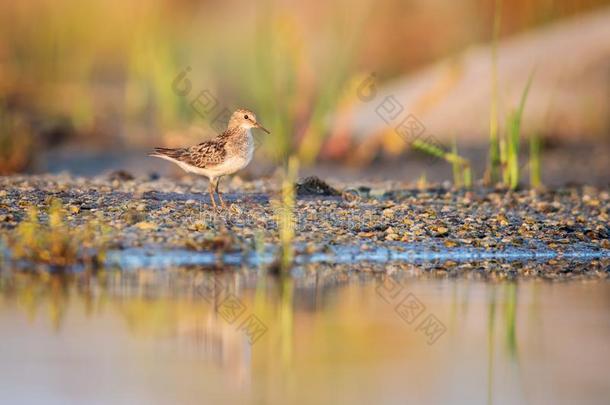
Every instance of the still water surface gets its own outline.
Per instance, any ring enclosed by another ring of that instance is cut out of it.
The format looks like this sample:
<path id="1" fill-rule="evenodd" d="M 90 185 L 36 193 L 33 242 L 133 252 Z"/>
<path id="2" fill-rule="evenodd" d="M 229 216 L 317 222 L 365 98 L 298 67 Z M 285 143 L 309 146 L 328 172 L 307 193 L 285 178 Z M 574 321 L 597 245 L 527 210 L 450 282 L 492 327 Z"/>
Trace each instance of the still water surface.
<path id="1" fill-rule="evenodd" d="M 0 272 L 0 390 L 3 403 L 234 403 L 252 404 L 325 403 L 371 404 L 471 403 L 608 403 L 610 396 L 610 283 L 603 281 L 580 281 L 556 283 L 539 281 L 492 283 L 465 280 L 413 279 L 358 273 L 318 272 L 286 280 L 252 275 L 252 271 L 208 272 L 175 269 L 67 275 L 40 275 Z"/>

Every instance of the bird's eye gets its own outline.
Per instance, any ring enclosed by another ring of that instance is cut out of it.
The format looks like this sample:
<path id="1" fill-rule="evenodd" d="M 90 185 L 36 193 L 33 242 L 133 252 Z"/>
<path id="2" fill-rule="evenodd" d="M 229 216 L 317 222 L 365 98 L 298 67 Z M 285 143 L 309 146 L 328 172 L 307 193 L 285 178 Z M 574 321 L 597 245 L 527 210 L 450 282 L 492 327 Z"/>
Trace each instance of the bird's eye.
<path id="1" fill-rule="evenodd" d="M 248 115 L 244 115 L 244 119 L 248 120 L 247 119 L 249 118 Z"/>

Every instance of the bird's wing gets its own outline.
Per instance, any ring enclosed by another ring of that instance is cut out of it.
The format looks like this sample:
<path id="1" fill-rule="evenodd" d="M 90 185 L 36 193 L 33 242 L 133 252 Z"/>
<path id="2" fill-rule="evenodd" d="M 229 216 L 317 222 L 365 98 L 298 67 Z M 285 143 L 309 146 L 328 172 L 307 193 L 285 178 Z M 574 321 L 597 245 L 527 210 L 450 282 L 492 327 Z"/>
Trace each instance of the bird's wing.
<path id="1" fill-rule="evenodd" d="M 175 149 L 167 148 L 155 148 L 151 156 L 160 157 L 182 162 L 200 168 L 211 168 L 221 163 L 225 160 L 227 152 L 226 145 L 232 135 L 238 132 L 240 128 L 228 129 L 213 140 L 205 141 L 197 145 L 186 148 L 179 148 Z"/>
<path id="2" fill-rule="evenodd" d="M 209 168 L 217 165 L 221 163 L 225 160 L 226 154 L 225 141 L 217 138 L 217 139 L 200 143 L 200 144 L 185 149 L 184 160 L 187 163 L 196 167 L 203 168 Z"/>
<path id="3" fill-rule="evenodd" d="M 223 162 L 226 156 L 225 141 L 218 138 L 217 139 L 205 142 L 186 148 L 178 148 L 174 149 L 168 148 L 155 148 L 151 156 L 166 158 L 200 168 L 208 168 L 213 167 Z"/>

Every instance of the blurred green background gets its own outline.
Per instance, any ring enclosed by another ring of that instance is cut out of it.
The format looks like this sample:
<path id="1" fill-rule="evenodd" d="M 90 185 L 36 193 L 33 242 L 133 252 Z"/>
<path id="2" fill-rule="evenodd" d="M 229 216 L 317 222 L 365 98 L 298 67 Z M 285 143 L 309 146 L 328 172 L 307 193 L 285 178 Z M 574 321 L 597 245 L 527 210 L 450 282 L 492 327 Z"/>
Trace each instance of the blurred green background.
<path id="1" fill-rule="evenodd" d="M 125 1 L 32 0 L 0 3 L 0 173 L 32 170 L 38 153 L 67 143 L 87 149 L 144 150 L 153 145 L 177 146 L 199 142 L 214 133 L 216 116 L 225 108 L 245 107 L 256 111 L 259 118 L 273 132 L 260 151 L 272 161 L 280 161 L 290 153 L 298 152 L 306 163 L 314 163 L 328 134 L 328 119 L 348 98 L 354 98 L 353 83 L 374 71 L 380 83 L 409 74 L 419 68 L 475 44 L 491 42 L 494 16 L 493 0 L 333 1 L 326 2 L 280 1 L 242 2 L 234 1 L 149 0 Z M 519 0 L 501 2 L 501 39 L 566 17 L 591 11 L 609 2 L 599 0 Z M 198 114 L 191 104 L 206 89 L 219 103 L 208 115 Z M 177 91 L 172 82 L 187 69 L 191 92 Z"/>

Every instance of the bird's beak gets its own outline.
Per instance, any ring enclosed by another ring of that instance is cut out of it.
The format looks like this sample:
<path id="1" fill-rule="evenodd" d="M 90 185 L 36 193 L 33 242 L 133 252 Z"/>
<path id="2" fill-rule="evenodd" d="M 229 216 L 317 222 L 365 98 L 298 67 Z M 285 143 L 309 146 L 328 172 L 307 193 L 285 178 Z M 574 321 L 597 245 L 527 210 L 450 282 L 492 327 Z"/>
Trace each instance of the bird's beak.
<path id="1" fill-rule="evenodd" d="M 261 129 L 267 133 L 270 134 L 270 131 L 268 130 L 259 123 L 257 122 L 255 122 L 254 125 L 256 128 L 260 128 Z"/>

